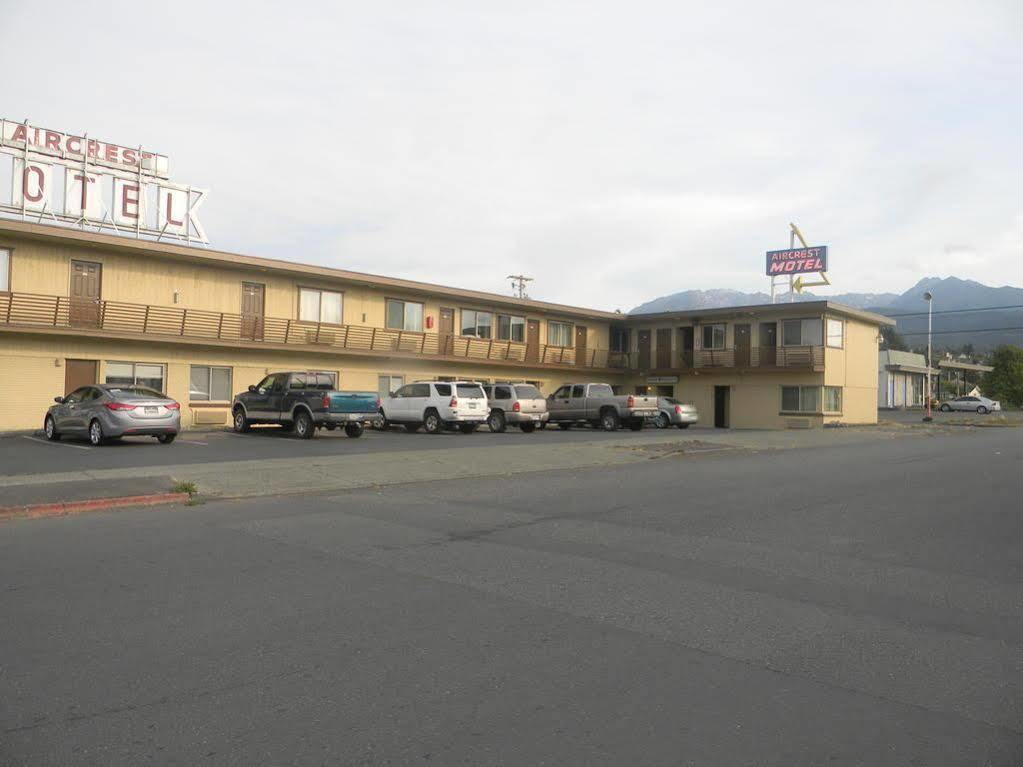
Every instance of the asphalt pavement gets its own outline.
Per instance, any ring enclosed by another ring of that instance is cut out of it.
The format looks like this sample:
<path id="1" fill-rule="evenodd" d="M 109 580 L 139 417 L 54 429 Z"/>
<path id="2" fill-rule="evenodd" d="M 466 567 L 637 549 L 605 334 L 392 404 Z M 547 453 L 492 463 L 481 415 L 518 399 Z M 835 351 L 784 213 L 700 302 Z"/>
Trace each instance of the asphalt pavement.
<path id="1" fill-rule="evenodd" d="M 1019 429 L 978 429 L 815 449 L 687 455 L 668 452 L 628 465 L 406 484 L 323 495 L 213 502 L 205 505 L 8 522 L 0 527 L 0 731 L 0 763 L 14 765 L 226 764 L 875 765 L 1014 765 L 1023 761 L 1023 523 L 1020 519 L 1023 453 Z"/>

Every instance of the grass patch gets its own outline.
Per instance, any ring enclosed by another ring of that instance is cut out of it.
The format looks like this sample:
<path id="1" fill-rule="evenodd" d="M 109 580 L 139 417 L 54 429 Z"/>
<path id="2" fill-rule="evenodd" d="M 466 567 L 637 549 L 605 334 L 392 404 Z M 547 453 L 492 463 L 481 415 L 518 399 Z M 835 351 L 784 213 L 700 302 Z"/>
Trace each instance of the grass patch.
<path id="1" fill-rule="evenodd" d="M 198 489 L 196 483 L 191 481 L 179 481 L 172 486 L 171 492 L 178 493 L 187 493 L 190 497 L 194 496 L 198 493 Z"/>

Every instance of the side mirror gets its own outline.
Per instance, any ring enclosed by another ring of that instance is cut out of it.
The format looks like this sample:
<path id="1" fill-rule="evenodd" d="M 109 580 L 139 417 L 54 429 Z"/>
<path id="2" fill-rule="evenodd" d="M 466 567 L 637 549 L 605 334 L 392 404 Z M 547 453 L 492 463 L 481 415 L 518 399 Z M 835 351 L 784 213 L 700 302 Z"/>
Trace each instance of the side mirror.
<path id="1" fill-rule="evenodd" d="M 248 385 L 248 391 L 251 393 L 256 393 L 258 388 L 254 385 L 250 385 L 249 387 Z"/>
<path id="2" fill-rule="evenodd" d="M 65 398 L 60 396 L 56 396 L 53 401 L 59 404 L 63 404 L 65 400 Z"/>

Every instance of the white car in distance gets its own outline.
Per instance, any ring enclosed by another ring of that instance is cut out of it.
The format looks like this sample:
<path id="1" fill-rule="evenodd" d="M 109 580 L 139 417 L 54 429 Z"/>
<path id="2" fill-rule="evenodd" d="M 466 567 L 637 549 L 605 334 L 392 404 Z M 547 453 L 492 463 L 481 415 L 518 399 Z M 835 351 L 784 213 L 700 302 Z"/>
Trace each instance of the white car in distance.
<path id="1" fill-rule="evenodd" d="M 447 429 L 452 430 L 457 429 L 466 434 L 472 434 L 489 416 L 488 400 L 480 383 L 464 381 L 421 381 L 404 385 L 388 397 L 381 399 L 381 409 L 385 422 L 385 428 L 393 424 L 403 425 L 410 433 L 422 428 L 429 434 L 435 434 Z"/>

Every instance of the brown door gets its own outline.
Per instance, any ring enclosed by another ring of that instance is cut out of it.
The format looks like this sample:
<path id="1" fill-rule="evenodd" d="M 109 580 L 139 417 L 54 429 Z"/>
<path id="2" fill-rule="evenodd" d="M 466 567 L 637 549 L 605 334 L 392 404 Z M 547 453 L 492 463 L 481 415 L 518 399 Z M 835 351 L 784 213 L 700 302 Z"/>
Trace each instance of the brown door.
<path id="1" fill-rule="evenodd" d="M 750 367 L 750 323 L 735 324 L 734 329 L 735 361 L 734 363 L 736 367 Z"/>
<path id="2" fill-rule="evenodd" d="M 762 323 L 758 326 L 760 335 L 758 352 L 759 356 L 759 365 L 764 366 L 775 366 L 777 363 L 777 323 Z"/>
<path id="3" fill-rule="evenodd" d="M 694 336 L 694 328 L 690 326 L 679 328 L 680 334 L 680 357 L 682 366 L 688 368 L 693 368 Z"/>
<path id="4" fill-rule="evenodd" d="M 575 364 L 581 366 L 589 366 L 590 362 L 587 357 L 587 327 L 576 324 L 575 331 Z"/>
<path id="5" fill-rule="evenodd" d="M 672 333 L 671 328 L 659 328 L 656 333 L 656 356 L 658 369 L 668 369 L 672 367 L 671 360 L 671 339 Z"/>
<path id="6" fill-rule="evenodd" d="M 97 362 L 93 360 L 82 360 L 66 359 L 65 364 L 65 381 L 64 392 L 65 396 L 76 389 L 84 386 L 97 383 Z"/>
<path id="7" fill-rule="evenodd" d="M 525 361 L 530 362 L 539 362 L 539 338 L 540 328 L 538 320 L 530 319 L 527 322 L 526 345 Z"/>
<path id="8" fill-rule="evenodd" d="M 638 368 L 641 370 L 649 370 L 651 358 L 651 331 L 642 329 L 638 331 Z"/>
<path id="9" fill-rule="evenodd" d="M 453 344 L 454 332 L 454 308 L 441 307 L 439 311 L 438 334 L 438 350 L 440 355 L 452 355 L 454 352 Z"/>
<path id="10" fill-rule="evenodd" d="M 264 298 L 265 290 L 264 284 L 242 282 L 242 291 L 241 314 L 242 314 L 241 333 L 243 338 L 262 341 L 263 335 Z"/>
<path id="11" fill-rule="evenodd" d="M 101 289 L 102 267 L 101 263 L 71 260 L 69 319 L 72 325 L 92 327 L 100 327 L 100 295 Z"/>

